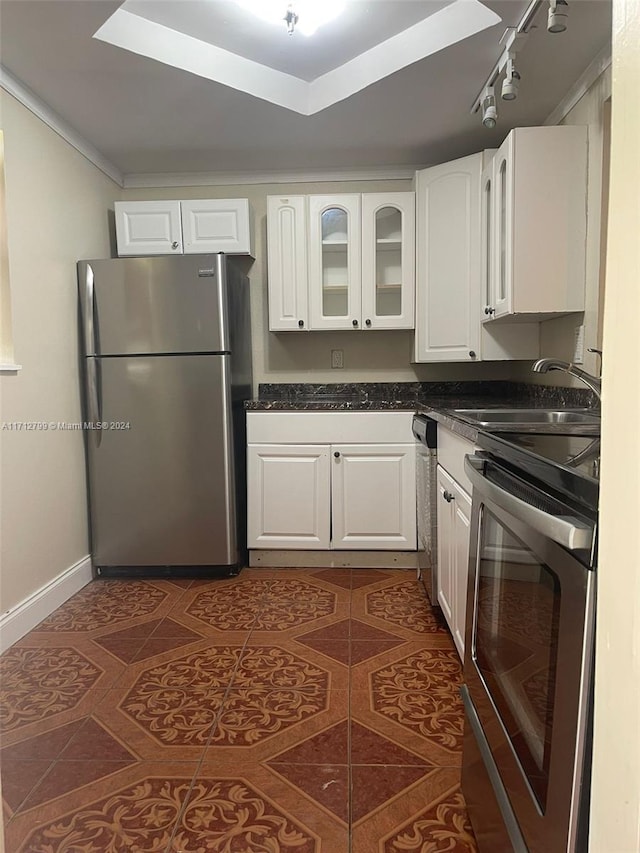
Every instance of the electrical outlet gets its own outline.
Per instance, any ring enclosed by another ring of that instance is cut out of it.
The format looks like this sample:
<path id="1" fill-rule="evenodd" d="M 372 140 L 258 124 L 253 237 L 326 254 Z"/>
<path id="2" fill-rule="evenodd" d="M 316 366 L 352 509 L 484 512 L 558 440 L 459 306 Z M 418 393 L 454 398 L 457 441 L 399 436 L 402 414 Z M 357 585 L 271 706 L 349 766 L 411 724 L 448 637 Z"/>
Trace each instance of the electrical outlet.
<path id="1" fill-rule="evenodd" d="M 331 351 L 331 367 L 335 369 L 342 369 L 344 366 L 344 354 L 343 350 L 335 349 Z"/>
<path id="2" fill-rule="evenodd" d="M 585 326 L 581 325 L 574 328 L 574 346 L 573 363 L 580 364 L 584 363 L 584 344 Z"/>

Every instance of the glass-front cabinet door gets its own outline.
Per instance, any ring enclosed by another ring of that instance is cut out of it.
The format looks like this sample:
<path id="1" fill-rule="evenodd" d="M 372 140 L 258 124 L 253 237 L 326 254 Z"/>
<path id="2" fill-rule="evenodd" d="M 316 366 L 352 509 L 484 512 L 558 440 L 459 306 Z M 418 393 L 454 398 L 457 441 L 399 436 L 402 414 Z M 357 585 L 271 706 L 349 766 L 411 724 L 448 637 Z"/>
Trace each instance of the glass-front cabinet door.
<path id="1" fill-rule="evenodd" d="M 415 196 L 413 192 L 366 194 L 362 196 L 362 321 L 364 329 L 414 328 L 415 252 Z"/>
<path id="2" fill-rule="evenodd" d="M 361 329 L 361 259 L 360 194 L 309 197 L 309 298 L 311 327 L 315 329 Z"/>

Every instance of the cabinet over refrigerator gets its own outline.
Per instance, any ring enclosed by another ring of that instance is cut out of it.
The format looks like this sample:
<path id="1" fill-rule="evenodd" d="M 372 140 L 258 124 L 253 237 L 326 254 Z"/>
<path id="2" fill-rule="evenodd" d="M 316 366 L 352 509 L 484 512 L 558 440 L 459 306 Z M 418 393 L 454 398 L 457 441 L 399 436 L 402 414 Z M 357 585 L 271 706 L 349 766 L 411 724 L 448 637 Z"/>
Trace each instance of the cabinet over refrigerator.
<path id="1" fill-rule="evenodd" d="M 92 558 L 97 576 L 206 575 L 213 572 L 237 573 L 246 545 L 246 517 L 243 402 L 251 395 L 251 356 L 248 281 L 231 260 L 220 254 L 210 255 L 82 261 L 78 263 L 86 441 Z"/>

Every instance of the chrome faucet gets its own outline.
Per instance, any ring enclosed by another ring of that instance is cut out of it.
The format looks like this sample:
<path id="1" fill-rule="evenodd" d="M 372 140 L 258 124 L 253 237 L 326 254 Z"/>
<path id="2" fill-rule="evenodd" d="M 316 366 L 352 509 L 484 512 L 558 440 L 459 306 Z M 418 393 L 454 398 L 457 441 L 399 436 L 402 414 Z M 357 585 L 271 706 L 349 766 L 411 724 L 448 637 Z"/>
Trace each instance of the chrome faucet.
<path id="1" fill-rule="evenodd" d="M 596 394 L 599 403 L 601 399 L 601 380 L 597 377 L 590 374 L 571 363 L 565 361 L 548 358 L 543 358 L 535 362 L 531 368 L 533 372 L 544 373 L 554 370 L 561 370 L 575 377 L 581 381 L 591 390 Z"/>

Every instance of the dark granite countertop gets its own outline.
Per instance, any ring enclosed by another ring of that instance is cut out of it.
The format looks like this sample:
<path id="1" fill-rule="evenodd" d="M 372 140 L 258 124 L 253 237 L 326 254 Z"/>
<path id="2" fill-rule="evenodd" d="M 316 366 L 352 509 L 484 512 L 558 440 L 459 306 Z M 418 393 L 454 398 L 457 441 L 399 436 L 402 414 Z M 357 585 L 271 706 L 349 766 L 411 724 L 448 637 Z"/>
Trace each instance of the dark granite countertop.
<path id="1" fill-rule="evenodd" d="M 411 411 L 424 413 L 461 435 L 474 441 L 480 428 L 456 415 L 452 410 L 462 408 L 550 408 L 594 408 L 597 401 L 593 393 L 587 390 L 554 387 L 504 381 L 434 382 L 327 384 L 268 384 L 260 385 L 258 398 L 245 402 L 246 411 Z M 573 430 L 565 424 L 545 425 L 544 432 L 568 433 Z M 507 425 L 492 425 L 491 431 L 513 431 L 513 424 Z"/>

